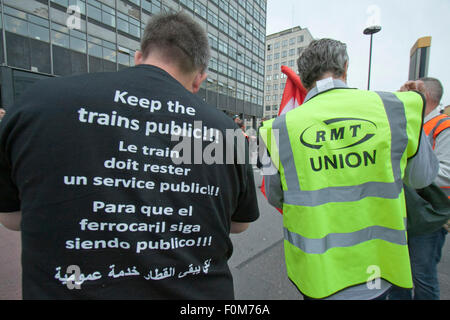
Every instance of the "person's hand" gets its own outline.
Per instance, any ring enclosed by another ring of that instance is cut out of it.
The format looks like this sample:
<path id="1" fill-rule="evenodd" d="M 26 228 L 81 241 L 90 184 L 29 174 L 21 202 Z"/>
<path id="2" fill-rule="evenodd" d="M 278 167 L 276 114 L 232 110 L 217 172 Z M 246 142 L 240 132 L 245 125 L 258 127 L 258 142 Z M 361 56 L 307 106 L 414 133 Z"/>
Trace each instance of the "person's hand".
<path id="1" fill-rule="evenodd" d="M 415 81 L 409 81 L 404 84 L 400 89 L 399 91 L 401 92 L 410 91 L 417 91 L 423 94 L 424 95 L 426 95 L 425 86 L 423 81 L 419 80 Z"/>
<path id="2" fill-rule="evenodd" d="M 450 232 L 450 220 L 449 219 L 445 225 L 444 223 L 444 226 L 443 227 L 448 231 L 446 232 Z"/>

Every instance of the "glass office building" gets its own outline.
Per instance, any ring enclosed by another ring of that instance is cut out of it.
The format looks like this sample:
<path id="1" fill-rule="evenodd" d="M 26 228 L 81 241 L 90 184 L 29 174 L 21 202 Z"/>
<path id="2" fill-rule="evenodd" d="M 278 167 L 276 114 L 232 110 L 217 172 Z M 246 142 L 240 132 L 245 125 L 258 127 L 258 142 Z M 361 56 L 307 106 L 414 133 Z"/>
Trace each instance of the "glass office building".
<path id="1" fill-rule="evenodd" d="M 210 104 L 231 115 L 238 114 L 255 123 L 263 114 L 265 41 L 266 19 L 266 0 L 243 1 L 231 0 L 227 1 L 211 0 L 0 0 L 1 6 L 0 24 L 1 98 L 1 105 L 8 109 L 27 86 L 39 79 L 51 76 L 63 76 L 91 72 L 106 72 L 119 70 L 134 65 L 134 52 L 140 48 L 140 38 L 147 22 L 151 15 L 161 12 L 176 12 L 182 10 L 192 15 L 207 31 L 212 51 L 212 55 L 208 72 L 209 76 L 198 94 Z"/>
<path id="2" fill-rule="evenodd" d="M 304 49 L 310 44 L 313 39 L 312 35 L 307 28 L 304 29 L 299 26 L 284 30 L 267 36 L 266 45 L 266 67 L 265 90 L 265 100 L 264 117 L 269 118 L 273 118 L 277 116 L 284 89 L 286 82 L 286 75 L 280 71 L 283 64 L 297 73 L 297 60 Z"/>

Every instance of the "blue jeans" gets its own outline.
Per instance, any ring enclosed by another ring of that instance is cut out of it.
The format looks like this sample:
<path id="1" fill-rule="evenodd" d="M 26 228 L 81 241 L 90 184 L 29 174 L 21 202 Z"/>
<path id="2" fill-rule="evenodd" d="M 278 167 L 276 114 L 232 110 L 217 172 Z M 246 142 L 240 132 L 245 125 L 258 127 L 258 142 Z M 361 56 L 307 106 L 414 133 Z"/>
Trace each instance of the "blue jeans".
<path id="1" fill-rule="evenodd" d="M 408 243 L 414 287 L 414 290 L 394 287 L 389 294 L 389 300 L 410 300 L 414 298 L 414 300 L 440 300 L 440 294 L 437 270 L 437 266 L 441 259 L 442 250 L 447 232 L 444 227 L 432 233 L 413 237 L 410 237 Z"/>

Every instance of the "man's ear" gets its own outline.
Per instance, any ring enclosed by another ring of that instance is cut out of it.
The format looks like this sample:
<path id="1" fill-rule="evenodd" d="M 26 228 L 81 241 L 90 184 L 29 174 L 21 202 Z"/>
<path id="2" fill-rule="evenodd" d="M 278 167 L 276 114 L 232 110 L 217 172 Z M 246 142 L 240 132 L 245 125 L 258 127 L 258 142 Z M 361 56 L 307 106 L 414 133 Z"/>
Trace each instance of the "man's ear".
<path id="1" fill-rule="evenodd" d="M 140 50 L 136 51 L 134 57 L 134 61 L 136 66 L 142 64 L 143 64 L 143 54 Z"/>
<path id="2" fill-rule="evenodd" d="M 198 92 L 200 88 L 202 83 L 206 80 L 207 76 L 207 73 L 203 71 L 202 72 L 198 72 L 195 76 L 195 77 L 192 83 L 192 91 L 193 93 L 197 93 Z"/>
<path id="3" fill-rule="evenodd" d="M 345 82 L 347 82 L 347 78 L 348 70 L 349 62 L 347 61 L 344 66 L 345 71 L 344 72 L 343 77 L 345 80 Z"/>

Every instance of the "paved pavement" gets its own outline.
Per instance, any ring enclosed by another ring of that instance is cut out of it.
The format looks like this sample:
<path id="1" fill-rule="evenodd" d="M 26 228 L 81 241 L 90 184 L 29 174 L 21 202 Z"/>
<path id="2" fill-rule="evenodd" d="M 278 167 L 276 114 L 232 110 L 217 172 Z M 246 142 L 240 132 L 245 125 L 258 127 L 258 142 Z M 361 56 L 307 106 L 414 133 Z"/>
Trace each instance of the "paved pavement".
<path id="1" fill-rule="evenodd" d="M 245 233 L 231 236 L 234 246 L 234 253 L 229 262 L 234 278 L 235 292 L 237 300 L 302 300 L 301 296 L 287 277 L 285 268 L 282 235 L 282 215 L 268 205 L 262 194 L 258 190 L 258 200 L 261 213 L 260 219 L 253 223 Z M 0 225 L 0 300 L 21 299 L 20 233 L 7 230 Z M 446 244 L 443 249 L 442 260 L 438 268 L 438 274 L 441 287 L 441 300 L 450 300 L 450 242 L 447 237 Z M 255 180 L 260 180 L 259 171 L 255 170 Z"/>

